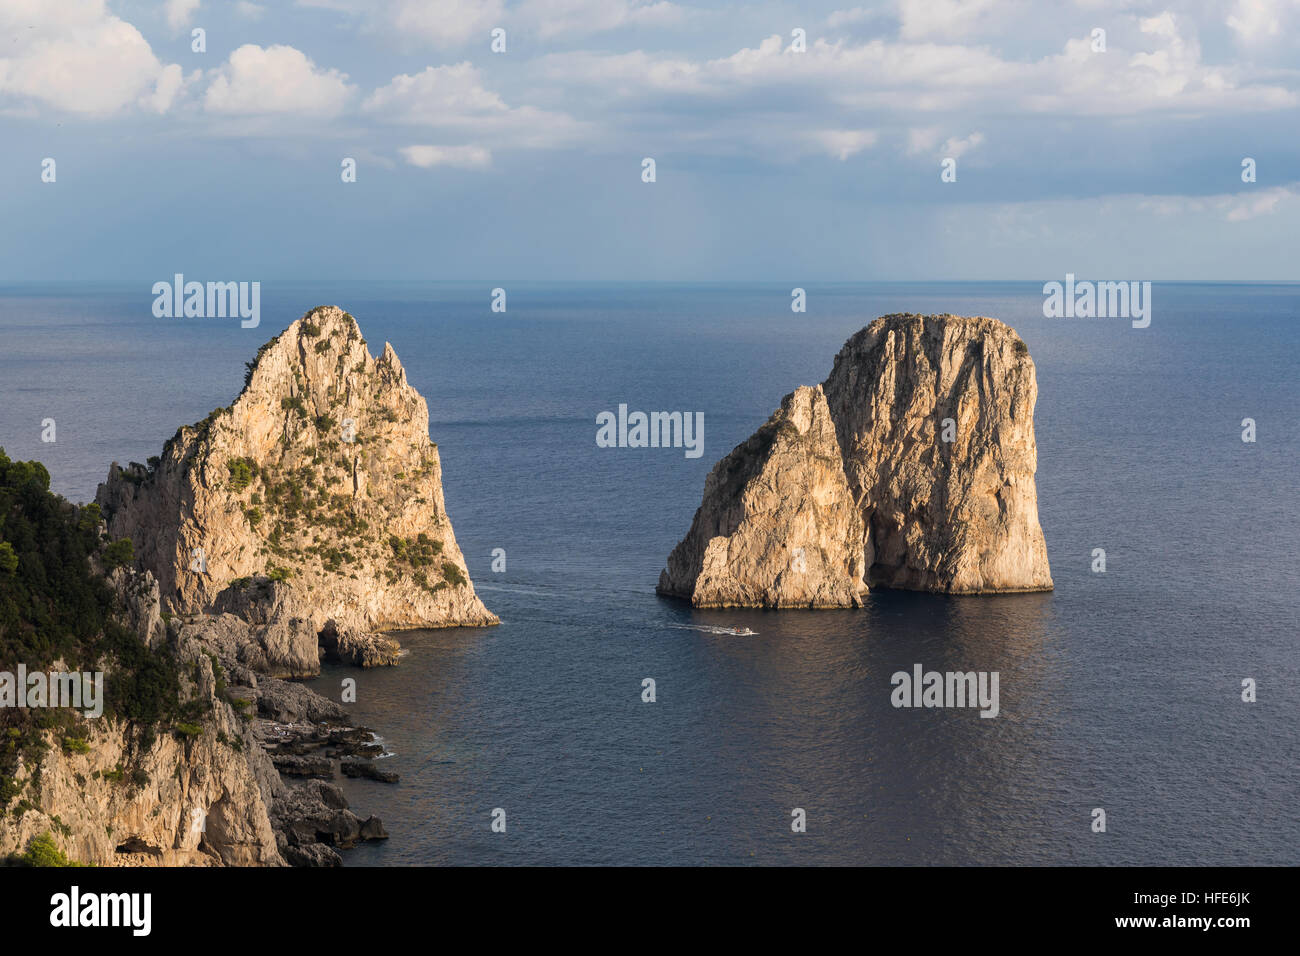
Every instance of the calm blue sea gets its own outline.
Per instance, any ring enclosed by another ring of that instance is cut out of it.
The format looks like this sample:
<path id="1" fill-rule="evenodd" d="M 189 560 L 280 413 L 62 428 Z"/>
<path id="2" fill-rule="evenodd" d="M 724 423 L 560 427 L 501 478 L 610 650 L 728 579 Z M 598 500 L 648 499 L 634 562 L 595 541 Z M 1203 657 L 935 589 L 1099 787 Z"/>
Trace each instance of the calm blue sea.
<path id="1" fill-rule="evenodd" d="M 508 312 L 490 312 L 491 283 L 263 283 L 261 328 L 221 319 L 154 319 L 149 281 L 129 285 L 0 285 L 0 443 L 12 457 L 43 460 L 59 493 L 89 501 L 111 461 L 146 460 L 176 429 L 233 400 L 255 349 L 314 304 L 336 303 L 355 314 L 374 352 L 390 340 L 431 410 L 431 435 L 441 448 L 448 508 L 480 594 L 503 621 L 496 629 L 405 633 L 402 666 L 373 672 L 329 668 L 313 686 L 334 696 L 344 675 L 358 679 L 357 718 L 384 736 L 402 783 L 344 782 L 355 808 L 382 816 L 393 838 L 349 853 L 347 864 L 1300 864 L 1300 594 L 1300 285 L 1155 283 L 1152 325 L 1137 331 L 1124 319 L 1043 319 L 1041 283 L 807 285 L 808 313 L 790 313 L 790 283 L 741 285 L 507 284 Z M 1038 496 L 1056 588 L 1052 594 L 961 598 L 876 591 L 862 611 L 696 611 L 652 593 L 667 554 L 688 529 L 710 466 L 763 422 L 795 385 L 821 382 L 844 339 L 878 315 L 899 311 L 992 314 L 1019 330 L 1038 366 Z M 1001 713 L 892 708 L 890 675 L 919 663 L 928 669 L 999 671 Z M 705 455 L 688 460 L 679 449 L 597 449 L 595 415 L 618 407 L 705 412 Z M 753 638 L 710 633 L 708 626 L 752 627 Z M 1241 702 L 1242 679 L 1258 681 L 1258 703 Z M 790 832 L 794 807 L 807 810 L 807 833 Z M 493 808 L 506 810 L 506 834 L 488 829 Z M 657 681 L 657 703 L 641 702 L 643 678 Z M 1093 808 L 1106 810 L 1107 833 L 1091 832 Z M 1107 551 L 1107 573 L 1089 570 L 1096 547 Z M 1242 419 L 1255 419 L 1258 441 L 1242 442 Z M 53 418 L 57 442 L 41 443 L 42 420 Z M 494 548 L 506 549 L 506 572 L 490 570 Z"/>

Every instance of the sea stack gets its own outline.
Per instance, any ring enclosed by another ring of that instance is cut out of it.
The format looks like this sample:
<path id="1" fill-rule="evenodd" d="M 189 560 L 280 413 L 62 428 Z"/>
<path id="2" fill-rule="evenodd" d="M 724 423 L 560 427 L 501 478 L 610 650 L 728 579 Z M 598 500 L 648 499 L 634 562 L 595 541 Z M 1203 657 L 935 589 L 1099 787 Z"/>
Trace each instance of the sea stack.
<path id="1" fill-rule="evenodd" d="M 671 553 L 658 585 L 659 594 L 684 598 L 696 606 L 847 607 L 857 605 L 869 586 L 970 594 L 1051 590 L 1052 580 L 1037 511 L 1033 414 L 1037 393 L 1034 365 L 1024 343 L 1012 329 L 993 318 L 908 314 L 884 316 L 849 339 L 821 387 L 800 387 L 756 434 L 713 467 L 689 534 Z"/>
<path id="2" fill-rule="evenodd" d="M 391 344 L 376 358 L 369 353 L 355 318 L 335 306 L 314 308 L 259 350 L 237 400 L 196 425 L 182 427 L 148 466 L 113 467 L 96 495 L 112 537 L 132 539 L 137 565 L 156 576 L 165 610 L 182 614 L 229 612 L 266 629 L 261 637 L 273 671 L 295 676 L 317 671 L 317 641 L 325 652 L 362 665 L 394 662 L 396 645 L 361 632 L 405 628 L 486 625 L 498 622 L 477 597 L 445 508 L 438 448 L 429 439 L 427 404 L 411 385 Z"/>

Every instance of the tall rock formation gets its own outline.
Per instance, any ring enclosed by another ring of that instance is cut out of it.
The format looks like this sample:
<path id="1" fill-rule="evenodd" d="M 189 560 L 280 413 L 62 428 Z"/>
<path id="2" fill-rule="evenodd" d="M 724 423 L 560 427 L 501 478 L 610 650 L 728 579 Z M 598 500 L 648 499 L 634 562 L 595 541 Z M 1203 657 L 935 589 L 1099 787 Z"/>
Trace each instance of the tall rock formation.
<path id="1" fill-rule="evenodd" d="M 879 319 L 847 341 L 822 387 L 795 391 L 766 425 L 713 468 L 690 532 L 673 552 L 659 581 L 659 593 L 685 598 L 698 606 L 852 606 L 868 585 L 953 593 L 988 593 L 1047 590 L 1053 587 L 1037 512 L 1033 412 L 1037 394 L 1034 367 L 1023 341 L 1005 324 L 988 317 L 893 315 Z M 791 562 L 790 548 L 803 548 L 802 572 Z"/>
<path id="2" fill-rule="evenodd" d="M 363 664 L 393 662 L 396 646 L 360 632 L 402 628 L 487 625 L 498 620 L 477 598 L 445 509 L 438 449 L 429 439 L 426 401 L 412 388 L 391 344 L 375 359 L 370 353 L 353 316 L 335 307 L 317 307 L 260 349 L 237 400 L 196 425 L 181 428 L 150 466 L 113 467 L 96 495 L 113 538 L 130 537 L 139 566 L 152 572 L 160 584 L 164 609 L 176 613 L 231 612 L 257 625 L 270 672 L 293 677 L 317 672 L 317 639 L 342 658 Z"/>
<path id="3" fill-rule="evenodd" d="M 835 430 L 821 386 L 800 388 L 785 398 L 781 408 L 757 433 L 718 463 L 706 480 L 704 501 L 686 538 L 671 555 L 659 588 L 708 606 L 834 607 L 858 604 L 862 590 L 862 522 L 844 474 Z"/>

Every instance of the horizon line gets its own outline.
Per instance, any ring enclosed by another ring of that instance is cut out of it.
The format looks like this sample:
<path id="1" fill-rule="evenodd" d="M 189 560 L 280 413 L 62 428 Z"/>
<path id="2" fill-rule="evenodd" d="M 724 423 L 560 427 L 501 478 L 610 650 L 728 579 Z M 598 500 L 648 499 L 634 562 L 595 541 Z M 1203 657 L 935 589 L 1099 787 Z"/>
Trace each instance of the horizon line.
<path id="1" fill-rule="evenodd" d="M 283 277 L 240 281 L 255 281 L 261 283 L 308 284 L 313 283 L 371 283 L 482 284 L 525 283 L 544 285 L 603 284 L 710 285 L 759 285 L 786 286 L 790 281 L 812 284 L 892 285 L 921 283 L 938 284 L 1007 283 L 1034 283 L 1057 280 L 1056 275 L 1045 278 L 956 278 L 942 279 L 920 278 L 888 279 L 791 279 L 787 280 L 730 278 L 726 279 L 594 279 L 586 278 L 544 279 L 522 278 L 360 278 L 321 277 L 313 278 Z M 157 276 L 132 278 L 22 279 L 0 277 L 0 285 L 124 285 L 147 284 L 160 281 Z M 1300 285 L 1300 279 L 1152 278 L 1139 280 L 1121 279 L 1114 281 L 1145 281 L 1170 284 L 1247 284 Z M 1077 277 L 1086 278 L 1090 273 L 1073 273 Z"/>

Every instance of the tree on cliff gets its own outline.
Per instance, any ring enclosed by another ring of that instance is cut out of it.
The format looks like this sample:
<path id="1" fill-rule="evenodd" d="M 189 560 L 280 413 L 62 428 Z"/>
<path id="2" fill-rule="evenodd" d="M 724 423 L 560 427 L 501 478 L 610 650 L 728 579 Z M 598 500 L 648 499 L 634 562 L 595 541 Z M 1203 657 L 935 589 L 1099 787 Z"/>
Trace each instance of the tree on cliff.
<path id="1" fill-rule="evenodd" d="M 180 712 L 180 686 L 175 664 L 168 652 L 151 652 L 136 635 L 116 621 L 113 593 L 102 577 L 93 573 L 90 557 L 102 548 L 100 511 L 95 504 L 78 507 L 49 491 L 49 473 L 41 463 L 12 461 L 0 447 L 0 670 L 12 671 L 21 662 L 31 671 L 60 661 L 70 670 L 106 671 L 105 713 L 149 727 Z M 41 731 L 74 718 L 66 710 L 0 708 L 0 813 L 17 792 L 11 780 L 18 759 L 36 756 L 43 745 Z M 128 547 L 108 543 L 106 567 L 131 560 Z"/>

